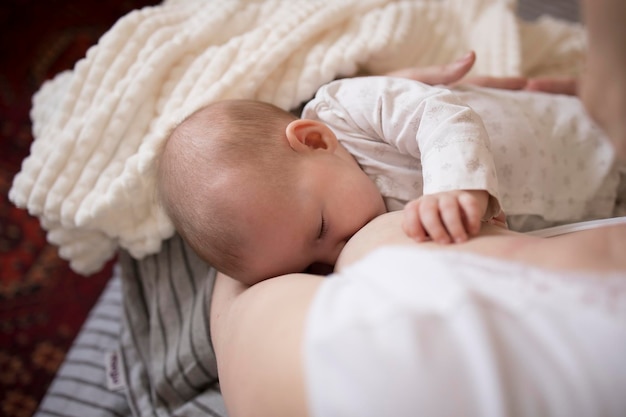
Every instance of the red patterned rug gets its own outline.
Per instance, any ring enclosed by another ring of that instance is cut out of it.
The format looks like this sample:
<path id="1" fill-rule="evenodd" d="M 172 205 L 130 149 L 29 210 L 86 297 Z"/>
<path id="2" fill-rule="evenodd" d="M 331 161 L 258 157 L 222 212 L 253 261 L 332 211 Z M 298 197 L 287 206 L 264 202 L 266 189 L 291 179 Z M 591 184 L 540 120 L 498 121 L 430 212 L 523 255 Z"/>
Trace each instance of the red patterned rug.
<path id="1" fill-rule="evenodd" d="M 153 0 L 48 0 L 3 0 L 0 6 L 0 140 L 0 415 L 8 417 L 27 417 L 33 414 L 86 317 L 111 275 L 112 263 L 99 273 L 89 277 L 80 276 L 70 270 L 67 262 L 59 258 L 55 247 L 48 244 L 37 219 L 10 204 L 7 196 L 13 177 L 19 170 L 21 162 L 28 154 L 32 139 L 29 116 L 31 97 L 44 81 L 60 71 L 71 68 L 117 19 L 131 10 L 160 2 Z"/>

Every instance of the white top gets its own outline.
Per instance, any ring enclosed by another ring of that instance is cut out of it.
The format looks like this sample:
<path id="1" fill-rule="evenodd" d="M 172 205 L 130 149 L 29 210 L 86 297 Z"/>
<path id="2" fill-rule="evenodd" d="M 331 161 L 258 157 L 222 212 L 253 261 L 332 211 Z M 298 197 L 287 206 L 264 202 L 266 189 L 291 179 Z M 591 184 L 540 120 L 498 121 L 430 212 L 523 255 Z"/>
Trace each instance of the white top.
<path id="1" fill-rule="evenodd" d="M 307 398 L 311 417 L 349 416 L 372 417 L 455 416 L 508 417 L 533 416 L 621 417 L 626 415 L 626 359 L 626 276 L 591 277 L 569 273 L 563 275 L 526 265 L 458 252 L 429 251 L 415 247 L 388 247 L 380 249 L 324 281 L 311 306 L 305 331 L 303 352 Z"/>
<path id="2" fill-rule="evenodd" d="M 381 190 L 389 210 L 400 210 L 407 202 L 422 195 L 453 189 L 485 189 L 497 200 L 509 218 L 516 216 L 537 215 L 550 222 L 572 222 L 612 216 L 619 176 L 614 164 L 614 152 L 609 141 L 589 119 L 578 98 L 560 95 L 470 87 L 461 87 L 454 90 L 430 86 L 407 79 L 387 77 L 364 77 L 337 80 L 319 89 L 314 99 L 305 106 L 302 117 L 322 121 L 328 125 Z M 497 204 L 492 202 L 491 213 Z"/>

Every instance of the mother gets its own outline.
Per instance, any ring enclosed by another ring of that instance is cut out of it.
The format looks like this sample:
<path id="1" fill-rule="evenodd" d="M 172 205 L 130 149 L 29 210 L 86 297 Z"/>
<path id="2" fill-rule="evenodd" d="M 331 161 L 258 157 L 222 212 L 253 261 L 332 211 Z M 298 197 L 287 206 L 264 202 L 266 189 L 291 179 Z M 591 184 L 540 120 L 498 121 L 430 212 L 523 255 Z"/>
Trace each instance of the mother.
<path id="1" fill-rule="evenodd" d="M 375 416 L 455 415 L 472 416 L 533 415 L 626 416 L 626 398 L 622 391 L 626 381 L 626 260 L 623 256 L 626 226 L 612 226 L 543 240 L 485 226 L 480 237 L 452 247 L 434 249 L 433 244 L 417 244 L 407 239 L 401 231 L 397 212 L 374 220 L 353 238 L 345 248 L 336 273 L 328 279 L 304 274 L 285 275 L 248 288 L 224 276 L 218 276 L 211 313 L 212 329 L 224 397 L 231 416 Z M 613 139 L 619 154 L 626 158 L 626 87 L 626 45 L 622 42 L 626 7 L 621 0 L 583 1 L 589 36 L 589 61 L 582 82 L 582 100 L 590 112 Z"/>
<path id="2" fill-rule="evenodd" d="M 485 225 L 479 237 L 459 245 L 442 247 L 431 243 L 415 243 L 401 232 L 399 211 L 376 218 L 349 241 L 338 263 L 338 272 L 328 278 L 304 274 L 292 274 L 272 279 L 248 288 L 227 277 L 219 275 L 215 288 L 211 327 L 219 367 L 221 387 L 230 416 L 367 416 L 464 415 L 468 416 L 535 415 L 618 416 L 626 413 L 626 399 L 621 391 L 626 380 L 626 262 L 619 248 L 626 239 L 626 224 L 542 239 Z"/>

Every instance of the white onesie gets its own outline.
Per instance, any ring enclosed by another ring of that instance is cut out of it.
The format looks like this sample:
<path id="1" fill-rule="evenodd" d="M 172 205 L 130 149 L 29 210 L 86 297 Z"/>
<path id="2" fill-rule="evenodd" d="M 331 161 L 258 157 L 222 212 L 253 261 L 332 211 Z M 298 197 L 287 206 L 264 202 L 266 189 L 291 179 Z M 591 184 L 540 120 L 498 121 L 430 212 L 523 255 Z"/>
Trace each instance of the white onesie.
<path id="1" fill-rule="evenodd" d="M 314 99 L 305 106 L 301 117 L 322 121 L 334 131 L 338 138 L 378 186 L 390 211 L 402 209 L 407 202 L 422 195 L 455 189 L 485 189 L 494 197 L 489 215 L 500 205 L 506 214 L 511 228 L 522 231 L 564 223 L 611 217 L 616 203 L 619 174 L 611 144 L 586 114 L 580 100 L 570 96 L 531 92 L 503 90 L 467 86 L 451 90 L 401 78 L 385 77 L 363 77 L 337 80 L 320 88 Z M 536 221 L 532 226 L 524 223 L 529 217 Z"/>

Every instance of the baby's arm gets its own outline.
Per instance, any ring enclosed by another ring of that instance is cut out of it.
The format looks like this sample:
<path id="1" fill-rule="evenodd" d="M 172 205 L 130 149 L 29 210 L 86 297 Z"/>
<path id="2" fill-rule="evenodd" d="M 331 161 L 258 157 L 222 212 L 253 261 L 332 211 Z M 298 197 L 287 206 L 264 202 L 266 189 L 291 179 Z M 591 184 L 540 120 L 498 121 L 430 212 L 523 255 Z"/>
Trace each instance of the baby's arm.
<path id="1" fill-rule="evenodd" d="M 480 117 L 452 91 L 405 79 L 389 77 L 369 77 L 367 78 L 340 80 L 321 88 L 313 101 L 306 106 L 302 117 L 321 120 L 333 129 L 344 146 L 351 152 L 368 175 L 378 178 L 384 177 L 379 186 L 383 195 L 406 203 L 423 195 L 442 196 L 466 190 L 485 190 L 489 196 L 486 207 L 482 206 L 478 215 L 472 214 L 463 232 L 449 222 L 460 223 L 456 220 L 440 219 L 438 214 L 433 221 L 426 221 L 434 229 L 415 232 L 415 236 L 437 235 L 437 240 L 444 239 L 463 240 L 474 231 L 474 218 L 488 220 L 500 213 L 497 175 L 487 132 Z M 456 208 L 464 209 L 451 217 L 458 219 L 469 213 L 464 197 L 459 200 L 454 196 L 454 204 L 446 211 L 446 215 Z M 455 230 L 447 230 L 447 237 L 435 230 L 443 231 L 442 224 L 448 224 Z M 431 201 L 432 196 L 413 204 L 421 206 L 423 201 Z M 431 207 L 439 205 L 431 202 L 423 207 Z M 426 223 L 414 222 L 415 228 Z"/>
<path id="2" fill-rule="evenodd" d="M 479 233 L 482 219 L 486 212 L 489 200 L 489 192 L 482 190 L 453 190 L 423 196 L 410 202 L 405 206 L 402 226 L 405 233 L 417 241 L 424 241 L 429 238 L 438 243 L 443 244 L 464 242 L 471 236 Z"/>

